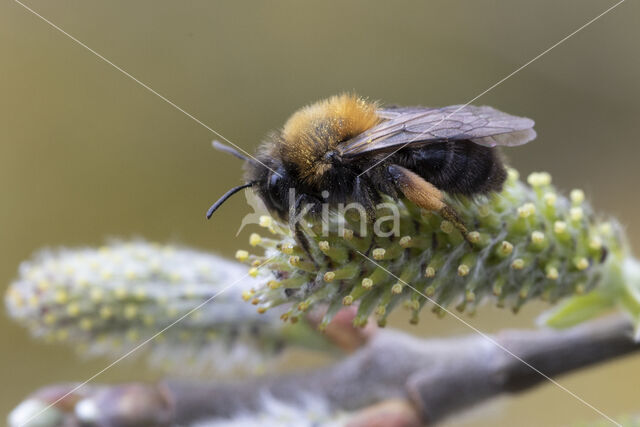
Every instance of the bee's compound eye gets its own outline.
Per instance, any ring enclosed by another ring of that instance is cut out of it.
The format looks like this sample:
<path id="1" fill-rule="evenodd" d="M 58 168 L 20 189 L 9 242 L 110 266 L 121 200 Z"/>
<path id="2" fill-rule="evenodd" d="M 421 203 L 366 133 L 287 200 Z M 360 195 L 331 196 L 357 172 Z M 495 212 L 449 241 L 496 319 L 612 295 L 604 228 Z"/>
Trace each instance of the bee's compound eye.
<path id="1" fill-rule="evenodd" d="M 271 204 L 279 210 L 283 209 L 283 203 L 282 198 L 283 190 L 281 187 L 282 181 L 282 177 L 278 174 L 272 172 L 269 176 L 267 183 L 267 188 L 268 196 L 270 200 Z"/>

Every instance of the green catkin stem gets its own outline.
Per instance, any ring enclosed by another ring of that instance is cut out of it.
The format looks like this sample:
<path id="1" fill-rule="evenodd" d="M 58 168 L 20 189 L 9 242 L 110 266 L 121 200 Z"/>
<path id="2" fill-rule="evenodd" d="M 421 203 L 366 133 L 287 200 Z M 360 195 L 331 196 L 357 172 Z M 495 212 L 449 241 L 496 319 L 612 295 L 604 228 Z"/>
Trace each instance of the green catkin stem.
<path id="1" fill-rule="evenodd" d="M 292 256 L 296 256 L 305 257 L 306 255 L 305 251 L 293 242 L 283 242 L 277 246 L 277 249 L 285 255 Z"/>
<path id="2" fill-rule="evenodd" d="M 401 247 L 406 249 L 409 248 L 415 248 L 425 250 L 432 246 L 432 240 L 430 237 L 421 235 L 416 236 L 406 235 L 400 239 L 399 243 Z"/>
<path id="3" fill-rule="evenodd" d="M 424 272 L 425 277 L 432 278 L 436 276 L 445 263 L 446 257 L 443 252 L 436 252 L 430 259 Z"/>
<path id="4" fill-rule="evenodd" d="M 316 266 L 312 261 L 305 260 L 298 256 L 292 256 L 288 259 L 291 266 L 295 268 L 306 272 L 311 273 L 317 270 Z"/>
<path id="5" fill-rule="evenodd" d="M 334 263 L 340 265 L 347 261 L 349 256 L 349 248 L 342 246 L 331 245 L 329 241 L 325 240 L 320 242 L 318 246 L 323 253 Z"/>
<path id="6" fill-rule="evenodd" d="M 362 299 L 358 307 L 358 310 L 353 322 L 354 326 L 362 327 L 366 325 L 368 320 L 375 308 L 380 298 L 380 294 L 381 292 L 380 288 L 375 288 L 365 295 Z"/>
<path id="7" fill-rule="evenodd" d="M 387 271 L 384 269 L 380 267 L 376 267 L 368 277 L 368 278 L 371 282 L 371 286 L 377 286 L 385 281 L 387 281 L 389 277 Z"/>
<path id="8" fill-rule="evenodd" d="M 338 269 L 331 271 L 326 272 L 323 277 L 325 282 L 330 282 L 335 280 L 352 279 L 358 276 L 361 270 L 360 266 L 354 263 L 350 263 Z"/>
<path id="9" fill-rule="evenodd" d="M 358 236 L 351 230 L 345 230 L 343 234 L 342 241 L 349 249 L 354 250 L 361 252 L 366 252 L 371 245 L 371 239 L 370 235 L 363 237 Z"/>
<path id="10" fill-rule="evenodd" d="M 376 311 L 382 324 L 398 304 L 411 310 L 411 322 L 417 322 L 419 313 L 429 297 L 446 308 L 453 304 L 466 311 L 474 311 L 483 300 L 493 299 L 498 306 L 508 305 L 516 310 L 528 301 L 539 299 L 552 301 L 607 287 L 611 276 L 610 271 L 620 265 L 629 255 L 616 222 L 599 222 L 580 192 L 572 192 L 571 201 L 552 188 L 550 175 L 543 173 L 533 173 L 527 179 L 528 185 L 518 181 L 517 173 L 511 169 L 502 192 L 472 199 L 447 197 L 447 201 L 459 214 L 468 230 L 467 239 L 449 222 L 444 220 L 436 213 L 425 211 L 405 200 L 393 201 L 400 212 L 397 236 L 359 235 L 359 222 L 348 219 L 348 231 L 338 231 L 340 223 L 337 219 L 328 225 L 329 235 L 310 237 L 311 252 L 324 254 L 313 269 L 308 260 L 289 262 L 292 253 L 280 254 L 271 243 L 265 251 L 264 258 L 275 255 L 276 259 L 269 268 L 278 277 L 296 278 L 293 284 L 299 291 L 289 293 L 288 301 L 295 304 L 305 301 L 309 304 L 327 304 L 331 307 L 360 303 L 356 324 L 364 324 L 366 316 Z M 282 302 L 282 289 L 263 286 L 256 288 L 257 300 L 262 304 Z M 295 243 L 287 229 L 278 236 L 283 242 L 275 247 L 287 248 L 286 252 L 294 251 Z M 338 283 L 340 289 L 327 293 L 324 286 Z M 416 294 L 411 286 L 424 295 Z"/>
<path id="11" fill-rule="evenodd" d="M 321 322 L 318 326 L 318 330 L 324 331 L 328 325 L 333 319 L 334 317 L 343 307 L 342 300 L 345 298 L 335 298 L 330 304 Z"/>
<path id="12" fill-rule="evenodd" d="M 366 288 L 361 285 L 353 288 L 349 295 L 344 298 L 343 299 L 342 304 L 346 306 L 352 305 L 353 303 L 357 301 L 363 296 L 371 290 L 370 288 Z"/>
<path id="13" fill-rule="evenodd" d="M 492 287 L 493 294 L 498 297 L 502 296 L 503 294 L 503 288 L 507 280 L 503 277 L 499 277 L 495 279 L 495 280 Z"/>
<path id="14" fill-rule="evenodd" d="M 308 283 L 308 276 L 302 273 L 303 272 L 299 272 L 295 276 L 285 279 L 279 282 L 281 287 L 286 289 L 287 288 L 299 288 L 303 286 Z"/>

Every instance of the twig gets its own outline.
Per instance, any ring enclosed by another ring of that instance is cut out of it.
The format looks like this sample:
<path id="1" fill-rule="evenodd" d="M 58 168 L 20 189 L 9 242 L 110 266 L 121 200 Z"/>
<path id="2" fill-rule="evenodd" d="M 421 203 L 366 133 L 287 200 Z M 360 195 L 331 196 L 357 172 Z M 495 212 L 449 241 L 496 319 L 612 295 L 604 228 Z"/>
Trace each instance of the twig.
<path id="1" fill-rule="evenodd" d="M 202 419 L 231 417 L 239 411 L 254 412 L 261 410 L 266 393 L 284 402 L 300 404 L 303 396 L 317 396 L 327 401 L 332 410 L 356 411 L 384 401 L 404 400 L 411 402 L 421 420 L 426 423 L 435 423 L 455 412 L 501 394 L 518 392 L 532 387 L 544 380 L 542 376 L 479 335 L 441 339 L 418 339 L 396 330 L 380 330 L 359 350 L 348 357 L 330 366 L 306 373 L 257 378 L 233 382 L 209 382 L 203 383 L 167 381 L 157 385 L 134 384 L 93 388 L 100 391 L 83 393 L 98 411 L 95 418 L 99 425 L 110 425 L 116 420 L 121 425 L 136 425 L 124 422 L 133 419 L 145 419 L 145 411 L 151 419 L 171 420 L 171 424 L 185 424 Z M 640 346 L 631 339 L 632 327 L 623 316 L 612 316 L 594 321 L 566 330 L 503 331 L 491 338 L 548 376 L 553 377 L 639 350 Z M 144 403 L 141 407 L 120 405 L 121 399 L 126 398 L 131 402 L 138 400 Z M 45 392 L 33 396 L 46 401 Z M 56 389 L 47 388 L 49 395 Z"/>

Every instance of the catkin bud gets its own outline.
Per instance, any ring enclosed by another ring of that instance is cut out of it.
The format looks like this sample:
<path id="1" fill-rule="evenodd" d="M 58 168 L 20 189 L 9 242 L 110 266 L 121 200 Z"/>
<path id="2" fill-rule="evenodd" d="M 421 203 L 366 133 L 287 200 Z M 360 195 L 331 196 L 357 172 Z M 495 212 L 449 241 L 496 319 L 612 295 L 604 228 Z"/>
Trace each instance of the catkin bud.
<path id="1" fill-rule="evenodd" d="M 472 313 L 482 301 L 492 300 L 499 306 L 509 306 L 515 311 L 529 301 L 541 298 L 551 302 L 602 286 L 608 272 L 618 267 L 627 254 L 616 222 L 608 222 L 606 227 L 597 221 L 582 192 L 574 191 L 569 199 L 561 195 L 551 184 L 551 176 L 544 172 L 532 173 L 527 179 L 529 186 L 517 180 L 517 172 L 511 170 L 501 193 L 467 199 L 460 197 L 447 199 L 468 228 L 466 241 L 455 225 L 434 213 L 426 212 L 405 200 L 387 202 L 395 204 L 399 213 L 397 229 L 403 232 L 397 236 L 376 236 L 374 227 L 369 226 L 365 235 L 359 232 L 359 223 L 350 220 L 351 238 L 346 240 L 344 230 L 337 231 L 345 222 L 322 224 L 329 234 L 307 236 L 312 260 L 298 245 L 287 228 L 281 224 L 274 239 L 281 239 L 282 245 L 263 245 L 265 258 L 275 257 L 267 267 L 275 277 L 288 277 L 296 285 L 273 289 L 268 286 L 257 286 L 254 300 L 260 306 L 268 307 L 293 301 L 286 318 L 300 318 L 298 303 L 305 302 L 307 308 L 320 303 L 329 305 L 324 324 L 345 303 L 359 306 L 355 323 L 362 326 L 370 315 L 376 314 L 380 324 L 384 324 L 388 315 L 396 307 L 406 307 L 413 311 L 412 322 L 417 322 L 419 312 L 425 304 L 435 305 L 438 314 L 453 306 Z M 284 261 L 289 257 L 277 247 L 290 246 L 316 266 L 314 270 L 297 269 Z M 327 273 L 348 268 L 351 275 L 327 280 Z M 328 247 L 341 257 L 329 256 Z"/>
<path id="2" fill-rule="evenodd" d="M 304 321 L 291 326 L 281 323 L 277 309 L 260 316 L 253 306 L 245 304 L 242 300 L 251 300 L 256 297 L 243 265 L 197 251 L 141 242 L 111 244 L 99 250 L 85 249 L 46 251 L 21 265 L 18 279 L 8 288 L 4 299 L 10 316 L 28 327 L 34 336 L 50 341 L 63 341 L 82 349 L 85 354 L 119 357 L 150 338 L 155 337 L 138 351 L 147 353 L 153 365 L 170 371 L 199 374 L 203 373 L 262 372 L 285 345 L 317 345 L 326 341 Z M 248 252 L 238 251 L 240 259 L 249 259 Z M 252 243 L 262 244 L 261 239 L 251 236 Z M 252 267 L 248 275 L 253 276 L 258 267 Z"/>

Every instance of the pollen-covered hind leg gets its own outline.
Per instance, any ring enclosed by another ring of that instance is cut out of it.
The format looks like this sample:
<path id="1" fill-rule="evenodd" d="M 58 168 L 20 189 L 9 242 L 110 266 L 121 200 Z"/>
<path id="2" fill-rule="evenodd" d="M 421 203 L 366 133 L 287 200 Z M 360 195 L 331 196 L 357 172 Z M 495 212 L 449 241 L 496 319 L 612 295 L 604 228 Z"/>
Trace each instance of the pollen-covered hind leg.
<path id="1" fill-rule="evenodd" d="M 457 212 L 453 208 L 446 204 L 444 206 L 439 212 L 443 217 L 454 225 L 458 229 L 465 239 L 469 241 L 468 235 L 468 231 L 464 223 L 460 218 Z"/>
<path id="2" fill-rule="evenodd" d="M 388 170 L 397 187 L 405 197 L 417 205 L 427 210 L 437 212 L 444 218 L 452 223 L 461 233 L 468 241 L 468 231 L 466 227 L 455 210 L 444 202 L 444 198 L 442 192 L 433 185 L 415 173 L 401 166 L 395 165 L 390 165 Z"/>

